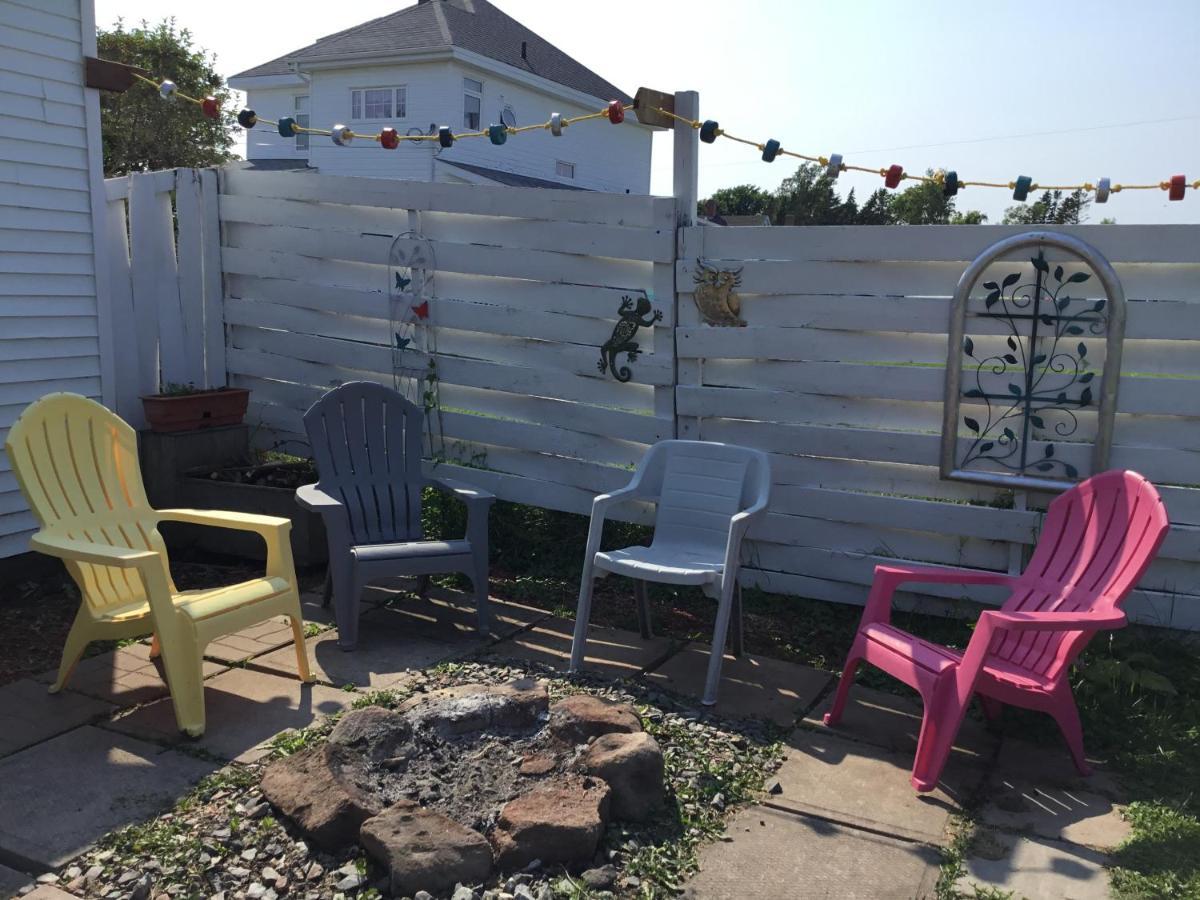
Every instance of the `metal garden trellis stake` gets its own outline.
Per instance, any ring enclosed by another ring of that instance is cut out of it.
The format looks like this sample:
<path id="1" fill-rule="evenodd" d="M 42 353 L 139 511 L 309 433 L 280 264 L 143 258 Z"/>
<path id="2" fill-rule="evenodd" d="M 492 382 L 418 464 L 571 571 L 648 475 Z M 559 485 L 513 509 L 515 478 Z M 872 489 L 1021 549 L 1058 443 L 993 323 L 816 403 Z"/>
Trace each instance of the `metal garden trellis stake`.
<path id="1" fill-rule="evenodd" d="M 1074 236 L 1051 232 L 1028 232 L 998 241 L 980 253 L 960 278 L 951 305 L 940 467 L 942 477 L 1021 489 L 1066 490 L 1080 477 L 1077 467 L 1057 454 L 1055 442 L 1043 443 L 1040 455 L 1031 453 L 1035 430 L 1050 429 L 1056 437 L 1071 437 L 1079 428 L 1078 412 L 1096 405 L 1098 416 L 1091 460 L 1092 474 L 1105 470 L 1111 446 L 1125 323 L 1124 289 L 1111 265 L 1097 249 Z M 1006 350 L 976 352 L 976 342 L 965 334 L 969 299 L 977 281 L 993 263 L 1032 248 L 1033 284 L 1022 283 L 1019 271 L 983 285 L 988 291 L 981 316 L 1007 327 Z M 1090 273 L 1068 273 L 1060 263 L 1051 271 L 1044 250 L 1062 250 L 1086 264 L 1097 277 L 1105 296 L 1098 300 L 1068 296 L 1067 289 L 1090 281 Z M 1097 398 L 1085 339 L 1089 335 L 1105 335 L 1105 358 Z M 963 400 L 985 408 L 985 421 L 960 414 Z M 963 356 L 975 360 L 974 386 L 963 385 Z M 960 453 L 960 423 L 975 435 Z"/>

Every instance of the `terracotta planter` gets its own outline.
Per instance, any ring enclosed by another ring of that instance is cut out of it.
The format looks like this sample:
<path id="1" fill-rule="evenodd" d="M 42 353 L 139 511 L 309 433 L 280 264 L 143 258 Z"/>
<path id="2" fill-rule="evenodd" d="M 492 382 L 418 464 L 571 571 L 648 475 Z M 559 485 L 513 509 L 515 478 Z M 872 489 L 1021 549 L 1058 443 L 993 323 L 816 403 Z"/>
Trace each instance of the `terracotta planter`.
<path id="1" fill-rule="evenodd" d="M 239 388 L 220 388 L 220 389 L 173 395 L 149 395 L 141 397 L 147 424 L 152 431 L 166 433 L 241 424 L 247 409 L 250 390 Z"/>

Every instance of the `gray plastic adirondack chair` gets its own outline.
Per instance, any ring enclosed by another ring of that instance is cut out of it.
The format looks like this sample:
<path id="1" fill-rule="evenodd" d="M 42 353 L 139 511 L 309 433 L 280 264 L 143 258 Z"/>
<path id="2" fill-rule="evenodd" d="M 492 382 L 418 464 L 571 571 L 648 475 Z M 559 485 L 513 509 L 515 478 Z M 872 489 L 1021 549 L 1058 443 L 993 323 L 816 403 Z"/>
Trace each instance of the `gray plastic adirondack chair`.
<path id="1" fill-rule="evenodd" d="M 716 704 L 724 648 L 732 617 L 734 653 L 742 655 L 741 591 L 737 581 L 742 540 L 750 524 L 765 513 L 769 500 L 771 477 L 768 457 L 761 451 L 734 445 L 696 441 L 669 440 L 653 445 L 643 458 L 627 487 L 594 499 L 572 647 L 571 671 L 578 671 L 584 662 L 586 640 L 595 578 L 614 573 L 635 578 L 639 623 L 643 637 L 652 636 L 645 581 L 700 586 L 709 597 L 719 600 L 703 704 Z M 657 502 L 654 538 L 649 547 L 637 546 L 602 552 L 599 548 L 607 510 L 617 503 L 639 500 Z"/>
<path id="2" fill-rule="evenodd" d="M 297 499 L 302 506 L 321 514 L 328 535 L 329 569 L 328 592 L 331 588 L 341 649 L 353 649 L 357 642 L 360 594 L 371 580 L 402 575 L 421 575 L 421 592 L 425 592 L 429 573 L 465 573 L 473 582 L 480 631 L 487 631 L 490 623 L 488 600 L 488 514 L 495 497 L 487 492 L 447 478 L 426 479 L 422 472 L 423 411 L 391 389 L 369 382 L 350 382 L 331 391 L 306 411 L 304 422 L 318 471 L 318 483 L 298 488 Z M 452 493 L 466 503 L 469 512 L 466 539 L 442 541 L 423 540 L 422 491 L 427 484 Z"/>

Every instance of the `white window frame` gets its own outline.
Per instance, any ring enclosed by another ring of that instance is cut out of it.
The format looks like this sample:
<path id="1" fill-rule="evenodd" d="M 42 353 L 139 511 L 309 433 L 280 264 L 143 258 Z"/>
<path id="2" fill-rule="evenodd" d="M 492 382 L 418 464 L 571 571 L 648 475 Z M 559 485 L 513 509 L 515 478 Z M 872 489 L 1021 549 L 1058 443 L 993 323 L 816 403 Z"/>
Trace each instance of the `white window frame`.
<path id="1" fill-rule="evenodd" d="M 576 177 L 576 163 L 560 160 L 556 160 L 555 165 L 555 173 L 557 177 L 564 178 L 568 178 L 574 180 Z M 569 168 L 569 173 L 562 171 Z"/>
<path id="2" fill-rule="evenodd" d="M 482 118 L 484 82 L 480 80 L 463 76 L 463 83 L 464 111 L 463 118 L 464 128 L 468 130 L 478 130 L 482 128 L 483 119 Z M 474 99 L 478 102 L 479 108 L 478 113 L 479 121 L 473 125 L 467 121 L 466 101 L 468 97 Z M 478 89 L 470 86 L 478 84 Z"/>
<path id="3" fill-rule="evenodd" d="M 310 95 L 294 95 L 294 115 L 296 124 L 304 128 L 310 127 L 310 113 L 309 109 Z M 294 139 L 296 152 L 309 152 L 310 136 L 306 133 L 297 133 Z"/>
<path id="4" fill-rule="evenodd" d="M 349 90 L 350 121 L 358 122 L 376 122 L 403 121 L 407 120 L 407 84 L 396 85 L 374 85 L 354 87 Z M 384 116 L 367 116 L 366 95 L 367 91 L 391 91 L 391 98 L 389 106 L 391 114 Z"/>

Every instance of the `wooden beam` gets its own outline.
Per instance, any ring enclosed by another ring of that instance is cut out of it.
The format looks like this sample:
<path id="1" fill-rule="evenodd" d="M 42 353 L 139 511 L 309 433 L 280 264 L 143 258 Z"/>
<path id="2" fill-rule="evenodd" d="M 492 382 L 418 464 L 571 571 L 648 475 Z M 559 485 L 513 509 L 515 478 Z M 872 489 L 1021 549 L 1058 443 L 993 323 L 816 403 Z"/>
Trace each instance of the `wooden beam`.
<path id="1" fill-rule="evenodd" d="M 135 74 L 149 77 L 150 73 L 142 68 L 121 63 L 89 56 L 85 56 L 85 83 L 87 87 L 120 93 L 127 91 L 135 81 Z"/>

